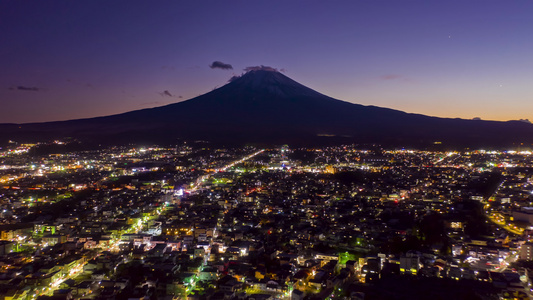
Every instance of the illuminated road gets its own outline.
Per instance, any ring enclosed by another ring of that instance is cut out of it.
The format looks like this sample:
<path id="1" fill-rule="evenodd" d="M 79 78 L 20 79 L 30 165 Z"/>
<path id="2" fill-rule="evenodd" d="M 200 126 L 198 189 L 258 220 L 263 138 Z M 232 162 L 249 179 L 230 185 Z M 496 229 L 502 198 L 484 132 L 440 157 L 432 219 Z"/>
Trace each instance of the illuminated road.
<path id="1" fill-rule="evenodd" d="M 194 182 L 196 183 L 191 183 L 191 185 L 187 192 L 192 193 L 198 190 L 207 179 L 208 179 L 214 174 L 225 171 L 230 168 L 236 165 L 244 162 L 254 157 L 263 152 L 264 152 L 264 149 L 263 149 L 237 160 L 232 162 L 228 164 L 221 168 L 215 169 L 215 171 L 211 173 L 201 176 Z"/>
<path id="2" fill-rule="evenodd" d="M 119 237 L 111 240 L 107 248 L 97 248 L 95 254 L 87 259 L 84 263 L 79 265 L 72 269 L 69 273 L 55 281 L 48 287 L 43 288 L 41 291 L 37 290 L 34 292 L 33 299 L 40 295 L 52 295 L 54 291 L 58 289 L 60 284 L 68 279 L 72 279 L 79 275 L 83 272 L 83 267 L 91 260 L 97 257 L 104 251 L 118 251 L 118 246 L 121 240 L 121 237 Z M 141 228 L 151 220 L 161 214 L 163 208 L 162 206 L 156 209 L 155 208 L 153 215 L 145 218 L 136 223 L 131 225 L 124 233 L 125 234 L 131 233 L 135 232 L 135 233 L 139 232 Z"/>
<path id="3" fill-rule="evenodd" d="M 522 235 L 524 231 L 524 228 L 521 228 L 510 222 L 506 222 L 505 219 L 500 213 L 496 212 L 491 212 L 486 209 L 489 207 L 489 203 L 486 200 L 482 203 L 485 205 L 484 210 L 486 217 L 492 222 L 509 232 L 516 235 Z M 504 182 L 501 182 L 488 199 L 490 199 L 493 195 L 497 194 L 503 183 Z"/>
<path id="4" fill-rule="evenodd" d="M 524 231 L 524 229 L 516 226 L 511 223 L 506 223 L 504 218 L 498 213 L 490 213 L 486 212 L 488 218 L 494 223 L 509 232 L 518 235 L 522 235 Z"/>
<path id="5" fill-rule="evenodd" d="M 194 183 L 191 184 L 191 188 L 186 192 L 192 193 L 199 190 L 205 181 L 211 177 L 214 174 L 225 171 L 230 168 L 234 166 L 244 162 L 256 156 L 265 151 L 263 149 L 237 160 L 232 162 L 228 164 L 221 168 L 216 169 L 213 173 L 206 174 L 197 179 Z M 210 239 L 210 244 L 207 250 L 203 261 L 200 267 L 193 278 L 192 282 L 190 284 L 186 289 L 186 294 L 189 295 L 193 293 L 197 283 L 199 279 L 199 272 L 206 266 L 208 261 L 211 254 L 212 243 L 217 234 L 216 227 L 211 240 Z M 217 219 L 217 223 L 221 222 Z"/>
<path id="6" fill-rule="evenodd" d="M 110 242 L 108 248 L 99 248 L 93 257 L 89 258 L 84 264 L 81 264 L 72 269 L 69 273 L 55 281 L 48 287 L 43 288 L 40 290 L 35 290 L 34 292 L 33 299 L 40 295 L 52 295 L 54 290 L 58 289 L 59 285 L 66 280 L 71 279 L 82 273 L 84 265 L 93 258 L 97 257 L 102 251 L 118 251 L 118 246 L 121 240 L 121 237 L 115 237 Z M 258 151 L 230 163 L 221 168 L 217 169 L 212 173 L 202 176 L 192 183 L 189 192 L 194 192 L 201 188 L 204 182 L 217 172 L 225 171 L 230 168 L 236 165 L 244 162 L 263 152 L 265 149 Z M 136 223 L 137 224 L 132 224 L 123 234 L 138 232 L 149 221 L 162 213 L 163 208 L 162 206 L 154 210 L 154 214 Z M 210 255 L 210 247 L 206 254 L 206 256 L 202 268 L 206 263 Z M 196 283 L 194 281 L 193 288 Z M 196 280 L 199 278 L 196 275 Z"/>

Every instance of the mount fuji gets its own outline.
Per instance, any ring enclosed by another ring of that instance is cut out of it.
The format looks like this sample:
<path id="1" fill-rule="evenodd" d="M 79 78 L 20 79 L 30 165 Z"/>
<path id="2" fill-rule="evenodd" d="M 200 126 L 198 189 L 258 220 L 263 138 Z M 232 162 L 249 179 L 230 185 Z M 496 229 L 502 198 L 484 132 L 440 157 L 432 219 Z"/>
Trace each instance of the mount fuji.
<path id="1" fill-rule="evenodd" d="M 25 141 L 46 140 L 69 137 L 96 143 L 171 143 L 179 139 L 208 140 L 219 143 L 279 143 L 302 144 L 341 143 L 375 143 L 400 146 L 423 146 L 437 142 L 454 147 L 504 147 L 523 144 L 531 146 L 533 142 L 533 124 L 517 121 L 506 122 L 441 118 L 409 113 L 381 107 L 360 105 L 331 98 L 294 81 L 280 72 L 260 69 L 250 71 L 233 79 L 227 84 L 210 92 L 185 101 L 164 106 L 133 111 L 110 116 L 55 122 L 19 124 L 0 124 L 0 141 L 14 140 Z"/>

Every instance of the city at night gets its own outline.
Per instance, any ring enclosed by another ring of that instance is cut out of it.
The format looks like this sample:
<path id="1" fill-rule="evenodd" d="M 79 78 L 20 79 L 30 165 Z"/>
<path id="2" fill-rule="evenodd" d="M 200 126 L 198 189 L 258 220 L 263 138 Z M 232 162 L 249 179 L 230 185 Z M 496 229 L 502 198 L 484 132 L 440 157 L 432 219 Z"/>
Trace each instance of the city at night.
<path id="1" fill-rule="evenodd" d="M 533 299 L 533 123 L 532 1 L 419 1 L 193 1 L 65 1 L 0 1 L 0 66 L 0 292 L 0 300 L 412 300 L 425 299 L 492 300 Z"/>

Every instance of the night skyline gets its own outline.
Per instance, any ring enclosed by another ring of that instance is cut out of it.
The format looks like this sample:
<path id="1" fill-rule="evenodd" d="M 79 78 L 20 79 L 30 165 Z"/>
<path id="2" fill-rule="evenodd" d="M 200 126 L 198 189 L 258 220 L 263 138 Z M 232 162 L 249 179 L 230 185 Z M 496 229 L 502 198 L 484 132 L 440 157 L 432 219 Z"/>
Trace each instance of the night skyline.
<path id="1" fill-rule="evenodd" d="M 155 4 L 141 1 L 115 2 L 34 2 L 6 1 L 0 5 L 0 34 L 6 42 L 0 46 L 0 96 L 2 103 L 0 123 L 21 123 L 73 119 L 108 115 L 178 102 L 198 96 L 223 85 L 234 75 L 240 75 L 248 66 L 265 65 L 284 70 L 285 74 L 326 95 L 359 104 L 380 106 L 441 117 L 480 118 L 490 120 L 533 119 L 530 82 L 533 77 L 533 61 L 528 57 L 533 45 L 533 37 L 529 33 L 533 20 L 529 15 L 533 2 L 478 1 L 460 2 L 414 1 L 404 2 L 382 1 L 330 4 L 315 2 L 272 3 L 268 2 L 223 2 L 182 3 L 162 1 Z"/>

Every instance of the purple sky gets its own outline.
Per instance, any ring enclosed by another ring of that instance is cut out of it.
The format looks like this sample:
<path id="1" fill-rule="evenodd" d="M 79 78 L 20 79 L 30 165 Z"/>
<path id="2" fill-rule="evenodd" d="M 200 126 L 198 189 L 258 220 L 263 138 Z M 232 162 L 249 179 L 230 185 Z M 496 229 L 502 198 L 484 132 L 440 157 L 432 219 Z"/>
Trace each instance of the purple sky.
<path id="1" fill-rule="evenodd" d="M 225 84 L 230 77 L 249 66 L 266 65 L 286 70 L 287 76 L 322 93 L 342 100 L 368 105 L 374 105 L 436 116 L 501 120 L 533 118 L 533 1 L 529 0 L 391 1 L 366 0 L 336 1 L 219 1 L 102 1 L 90 0 L 40 1 L 5 0 L 0 2 L 0 123 L 61 120 L 106 115 L 167 104 L 192 98 Z M 215 61 L 230 64 L 233 70 L 208 67 Z"/>

